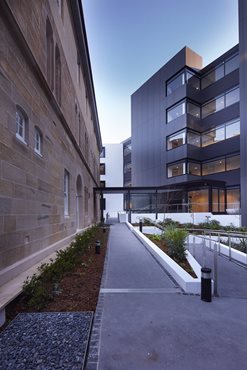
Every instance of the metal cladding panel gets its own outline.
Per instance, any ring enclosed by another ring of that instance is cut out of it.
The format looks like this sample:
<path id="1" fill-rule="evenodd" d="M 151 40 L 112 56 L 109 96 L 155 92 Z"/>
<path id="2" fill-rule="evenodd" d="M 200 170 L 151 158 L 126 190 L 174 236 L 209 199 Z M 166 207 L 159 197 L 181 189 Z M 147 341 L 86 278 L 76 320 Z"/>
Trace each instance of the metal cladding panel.
<path id="1" fill-rule="evenodd" d="M 247 188 L 246 184 L 247 178 L 247 119 L 247 60 L 246 56 L 247 52 L 247 40 L 246 36 L 247 32 L 247 4 L 246 0 L 239 0 L 239 40 L 240 62 L 240 95 L 241 99 L 240 104 L 240 129 L 241 133 L 240 140 L 241 164 L 241 205 L 242 225 L 247 226 Z"/>

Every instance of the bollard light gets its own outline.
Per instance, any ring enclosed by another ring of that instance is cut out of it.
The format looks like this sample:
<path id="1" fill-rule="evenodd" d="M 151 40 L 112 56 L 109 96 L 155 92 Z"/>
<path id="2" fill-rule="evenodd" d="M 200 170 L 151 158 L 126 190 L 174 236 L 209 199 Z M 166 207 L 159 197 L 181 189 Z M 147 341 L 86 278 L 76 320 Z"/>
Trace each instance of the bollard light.
<path id="1" fill-rule="evenodd" d="M 95 254 L 100 254 L 100 241 L 96 241 L 95 246 Z"/>
<path id="2" fill-rule="evenodd" d="M 140 218 L 139 225 L 139 231 L 142 232 L 142 228 L 143 224 L 142 218 Z"/>
<path id="3" fill-rule="evenodd" d="M 210 302 L 212 301 L 211 282 L 211 268 L 208 268 L 205 267 L 201 268 L 201 300 L 205 301 L 206 302 Z"/>

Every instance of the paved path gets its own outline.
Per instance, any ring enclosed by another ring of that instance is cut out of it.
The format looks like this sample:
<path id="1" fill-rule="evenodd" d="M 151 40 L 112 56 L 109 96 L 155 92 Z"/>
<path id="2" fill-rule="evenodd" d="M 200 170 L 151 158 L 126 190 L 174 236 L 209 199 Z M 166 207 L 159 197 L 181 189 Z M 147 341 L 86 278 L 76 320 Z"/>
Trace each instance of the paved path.
<path id="1" fill-rule="evenodd" d="M 247 268 L 229 260 L 226 256 L 218 255 L 217 253 L 218 269 L 218 292 L 219 296 L 223 297 L 239 298 L 243 298 L 247 299 Z M 205 266 L 212 268 L 212 277 L 214 270 L 214 253 L 207 248 L 205 248 Z M 195 253 L 194 257 L 202 266 L 204 261 L 202 244 L 196 244 Z M 191 244 L 190 248 L 190 252 L 193 253 L 193 249 Z"/>
<path id="2" fill-rule="evenodd" d="M 96 320 L 100 333 L 98 367 L 92 362 L 88 364 L 87 370 L 95 369 L 102 370 L 194 370 L 229 370 L 238 370 L 246 368 L 247 358 L 247 322 L 246 318 L 247 306 L 247 299 L 214 298 L 212 303 L 201 302 L 200 297 L 182 294 L 175 284 L 156 262 L 124 224 L 117 224 L 111 227 L 109 243 L 108 259 L 106 265 L 106 273 L 101 292 L 100 304 L 102 316 L 102 320 Z"/>

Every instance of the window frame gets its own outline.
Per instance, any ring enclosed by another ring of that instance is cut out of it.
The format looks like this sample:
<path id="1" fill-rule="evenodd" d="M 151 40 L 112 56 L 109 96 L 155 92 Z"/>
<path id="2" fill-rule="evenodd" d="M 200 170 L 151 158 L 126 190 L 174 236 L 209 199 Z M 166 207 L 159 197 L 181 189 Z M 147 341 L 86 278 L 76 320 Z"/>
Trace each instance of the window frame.
<path id="1" fill-rule="evenodd" d="M 36 126 L 35 125 L 34 132 L 34 149 L 35 153 L 39 155 L 41 157 L 43 157 L 43 136 L 41 130 Z M 37 148 L 36 144 L 39 143 L 39 148 Z M 37 142 L 37 135 L 38 134 L 39 139 Z"/>
<path id="2" fill-rule="evenodd" d="M 23 144 L 28 145 L 28 120 L 27 116 L 22 109 L 18 106 L 16 108 L 16 138 L 23 143 Z M 20 126 L 21 128 L 20 119 L 22 122 L 22 126 L 21 131 L 22 129 L 22 134 L 20 134 Z"/>
<path id="3" fill-rule="evenodd" d="M 64 173 L 64 215 L 65 217 L 69 217 L 70 213 L 69 206 L 69 191 L 70 179 L 70 175 L 69 173 L 65 168 Z"/>

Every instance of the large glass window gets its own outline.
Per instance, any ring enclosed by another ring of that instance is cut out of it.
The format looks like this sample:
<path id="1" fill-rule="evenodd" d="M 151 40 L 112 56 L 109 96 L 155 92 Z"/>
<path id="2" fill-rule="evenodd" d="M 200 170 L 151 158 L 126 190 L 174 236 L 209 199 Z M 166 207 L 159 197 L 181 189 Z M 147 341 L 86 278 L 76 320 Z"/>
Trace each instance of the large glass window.
<path id="1" fill-rule="evenodd" d="M 200 107 L 190 102 L 187 102 L 187 113 L 195 117 L 200 118 Z"/>
<path id="2" fill-rule="evenodd" d="M 167 139 L 167 150 L 174 149 L 180 146 L 185 144 L 186 142 L 186 132 L 187 131 L 183 130 L 174 135 L 169 136 Z"/>
<path id="3" fill-rule="evenodd" d="M 213 189 L 212 194 L 212 211 L 215 212 L 225 212 L 225 190 L 223 189 Z"/>
<path id="4" fill-rule="evenodd" d="M 200 163 L 190 162 L 188 162 L 188 174 L 197 176 L 201 176 L 201 167 Z"/>
<path id="5" fill-rule="evenodd" d="M 181 86 L 185 84 L 185 75 L 183 71 L 182 73 L 181 73 L 173 79 L 167 83 L 167 95 L 171 94 L 174 91 Z"/>
<path id="6" fill-rule="evenodd" d="M 217 81 L 223 77 L 224 75 L 224 65 L 222 64 L 214 69 L 213 71 L 209 72 L 206 76 L 202 78 L 201 84 L 202 88 L 203 89 L 207 87 L 216 81 Z"/>
<path id="7" fill-rule="evenodd" d="M 187 70 L 186 73 L 186 78 L 187 84 L 193 87 L 197 90 L 201 89 L 200 88 L 200 79 L 195 75 L 191 72 Z"/>
<path id="8" fill-rule="evenodd" d="M 225 126 L 219 126 L 214 129 L 210 131 L 203 134 L 202 135 L 202 147 L 203 147 L 216 143 L 225 139 Z"/>
<path id="9" fill-rule="evenodd" d="M 168 166 L 167 171 L 168 178 L 174 177 L 178 176 L 183 175 L 186 173 L 186 164 L 185 162 L 181 162 L 179 163 L 173 164 Z"/>
<path id="10" fill-rule="evenodd" d="M 239 101 L 239 88 L 232 90 L 226 94 L 226 107 L 227 107 Z"/>
<path id="11" fill-rule="evenodd" d="M 240 135 L 240 120 L 236 120 L 238 121 L 235 121 L 226 125 L 226 139 L 239 135 Z"/>
<path id="12" fill-rule="evenodd" d="M 204 118 L 211 114 L 216 112 L 239 101 L 239 87 L 225 93 L 225 95 L 219 96 L 207 103 L 202 106 L 202 118 Z"/>
<path id="13" fill-rule="evenodd" d="M 187 143 L 191 145 L 193 145 L 199 147 L 201 146 L 200 134 L 195 133 L 190 131 L 188 131 L 187 134 Z"/>
<path id="14" fill-rule="evenodd" d="M 194 191 L 189 191 L 188 193 L 188 197 L 189 211 L 192 212 L 208 212 L 208 204 L 209 200 L 208 193 L 208 189 L 204 189 L 200 190 Z"/>
<path id="15" fill-rule="evenodd" d="M 225 62 L 225 74 L 231 73 L 233 71 L 238 68 L 239 68 L 239 54 L 236 55 L 230 59 Z"/>
<path id="16" fill-rule="evenodd" d="M 207 162 L 202 164 L 202 176 L 207 175 L 222 172 L 226 171 L 225 170 L 225 158 L 224 158 L 209 162 Z"/>
<path id="17" fill-rule="evenodd" d="M 200 89 L 200 79 L 196 76 L 193 73 L 193 72 L 186 69 L 185 69 L 176 76 L 167 82 L 166 88 L 166 92 L 168 96 L 169 95 L 181 86 L 185 84 L 186 83 L 191 86 L 198 90 Z"/>
<path id="18" fill-rule="evenodd" d="M 226 170 L 228 171 L 236 169 L 239 169 L 240 167 L 240 155 L 238 155 L 231 157 L 227 157 L 226 160 Z"/>
<path id="19" fill-rule="evenodd" d="M 183 101 L 183 102 L 167 110 L 167 121 L 168 123 L 173 120 L 177 118 L 182 115 L 184 115 L 186 111 L 185 110 L 185 101 Z"/>
<path id="20" fill-rule="evenodd" d="M 224 102 L 224 96 L 221 96 L 209 102 L 202 106 L 202 118 L 204 118 L 211 114 L 216 112 L 224 108 L 225 107 Z"/>
<path id="21" fill-rule="evenodd" d="M 226 208 L 227 213 L 238 213 L 240 208 L 240 189 L 238 188 L 233 188 L 231 189 L 227 189 L 227 210 Z"/>

